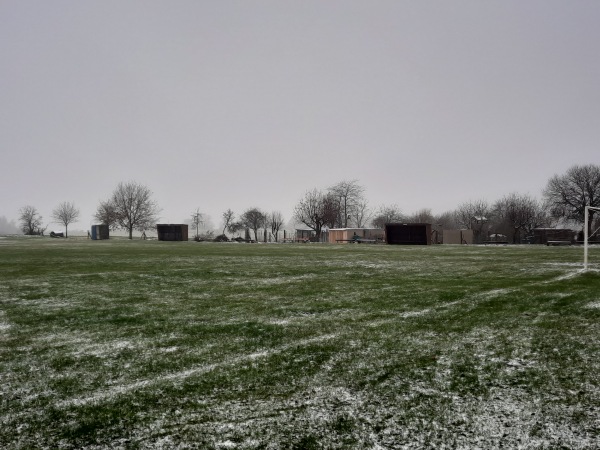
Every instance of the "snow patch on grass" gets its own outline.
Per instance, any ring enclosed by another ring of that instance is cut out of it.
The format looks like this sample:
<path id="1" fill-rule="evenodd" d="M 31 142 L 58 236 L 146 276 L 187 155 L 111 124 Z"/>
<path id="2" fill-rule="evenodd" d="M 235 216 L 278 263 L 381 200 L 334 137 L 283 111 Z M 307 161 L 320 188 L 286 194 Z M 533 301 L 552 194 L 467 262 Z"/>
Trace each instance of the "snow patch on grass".
<path id="1" fill-rule="evenodd" d="M 399 317 L 403 318 L 407 318 L 423 316 L 432 312 L 432 309 L 428 308 L 425 309 L 416 311 L 410 311 L 399 314 Z"/>
<path id="2" fill-rule="evenodd" d="M 97 391 L 93 395 L 83 398 L 76 398 L 62 401 L 57 403 L 58 407 L 80 406 L 90 404 L 97 404 L 101 402 L 109 400 L 117 396 L 165 382 L 178 382 L 185 379 L 225 367 L 238 364 L 247 361 L 263 358 L 286 351 L 293 347 L 300 347 L 336 338 L 337 334 L 329 334 L 303 340 L 275 348 L 236 357 L 225 359 L 223 362 L 211 364 L 195 366 L 189 369 L 182 371 L 170 373 L 150 379 L 137 381 L 137 382 L 112 387 L 109 389 Z"/>
<path id="3" fill-rule="evenodd" d="M 5 312 L 1 310 L 0 311 L 0 333 L 8 332 L 7 331 L 11 329 L 11 324 L 7 321 Z"/>
<path id="4" fill-rule="evenodd" d="M 499 289 L 494 289 L 487 291 L 482 292 L 478 294 L 477 295 L 476 297 L 483 299 L 491 299 L 497 297 L 498 297 L 509 294 L 515 291 L 515 289 L 509 288 L 501 288 Z"/>
<path id="5" fill-rule="evenodd" d="M 268 324 L 284 326 L 288 325 L 292 322 L 291 321 L 290 319 L 271 319 L 267 321 Z"/>

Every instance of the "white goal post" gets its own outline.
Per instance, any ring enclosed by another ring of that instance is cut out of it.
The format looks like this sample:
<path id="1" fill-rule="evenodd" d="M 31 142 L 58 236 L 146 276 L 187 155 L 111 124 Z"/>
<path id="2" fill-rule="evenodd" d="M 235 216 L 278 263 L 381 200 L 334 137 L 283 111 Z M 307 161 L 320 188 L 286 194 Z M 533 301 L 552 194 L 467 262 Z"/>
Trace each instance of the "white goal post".
<path id="1" fill-rule="evenodd" d="M 588 236 L 589 232 L 588 231 L 589 213 L 589 209 L 600 212 L 600 207 L 596 207 L 586 206 L 584 214 L 584 270 L 587 270 L 588 264 L 588 239 L 594 235 L 598 230 L 594 231 L 591 236 Z"/>

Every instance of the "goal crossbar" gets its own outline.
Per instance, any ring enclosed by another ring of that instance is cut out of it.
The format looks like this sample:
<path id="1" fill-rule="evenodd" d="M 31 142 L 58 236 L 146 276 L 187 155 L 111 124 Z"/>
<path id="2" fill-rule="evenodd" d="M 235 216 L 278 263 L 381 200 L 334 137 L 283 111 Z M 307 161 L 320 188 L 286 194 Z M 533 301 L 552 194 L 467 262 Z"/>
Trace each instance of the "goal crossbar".
<path id="1" fill-rule="evenodd" d="M 589 212 L 590 210 L 599 211 L 600 213 L 600 207 L 595 207 L 587 206 L 585 207 L 584 218 L 584 270 L 587 270 L 588 264 L 588 240 L 591 236 L 590 237 L 588 232 Z M 593 236 L 598 230 L 591 234 Z"/>

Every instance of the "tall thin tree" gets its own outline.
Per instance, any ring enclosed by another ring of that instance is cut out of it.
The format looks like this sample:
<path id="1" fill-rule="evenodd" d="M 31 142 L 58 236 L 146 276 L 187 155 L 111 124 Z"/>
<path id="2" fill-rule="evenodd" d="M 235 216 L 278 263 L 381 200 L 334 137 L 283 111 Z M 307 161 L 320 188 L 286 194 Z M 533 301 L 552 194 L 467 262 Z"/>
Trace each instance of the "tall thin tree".
<path id="1" fill-rule="evenodd" d="M 77 222 L 80 212 L 78 208 L 76 208 L 73 202 L 66 202 L 66 201 L 59 204 L 52 212 L 52 217 L 55 222 L 62 224 L 65 228 L 65 237 L 68 237 L 68 226 L 73 223 Z"/>

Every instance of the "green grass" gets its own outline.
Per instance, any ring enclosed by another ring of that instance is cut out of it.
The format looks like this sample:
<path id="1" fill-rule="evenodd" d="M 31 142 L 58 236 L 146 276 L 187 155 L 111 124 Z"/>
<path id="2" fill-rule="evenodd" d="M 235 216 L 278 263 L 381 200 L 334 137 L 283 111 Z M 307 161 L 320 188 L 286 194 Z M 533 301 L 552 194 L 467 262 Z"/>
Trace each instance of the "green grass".
<path id="1" fill-rule="evenodd" d="M 448 246 L 412 247 L 363 245 L 258 245 L 114 240 L 103 241 L 0 238 L 0 448 L 235 448 L 246 449 L 529 448 L 596 448 L 600 426 L 600 248 L 590 249 L 591 271 L 581 273 L 582 248 L 529 246 L 486 247 Z"/>

